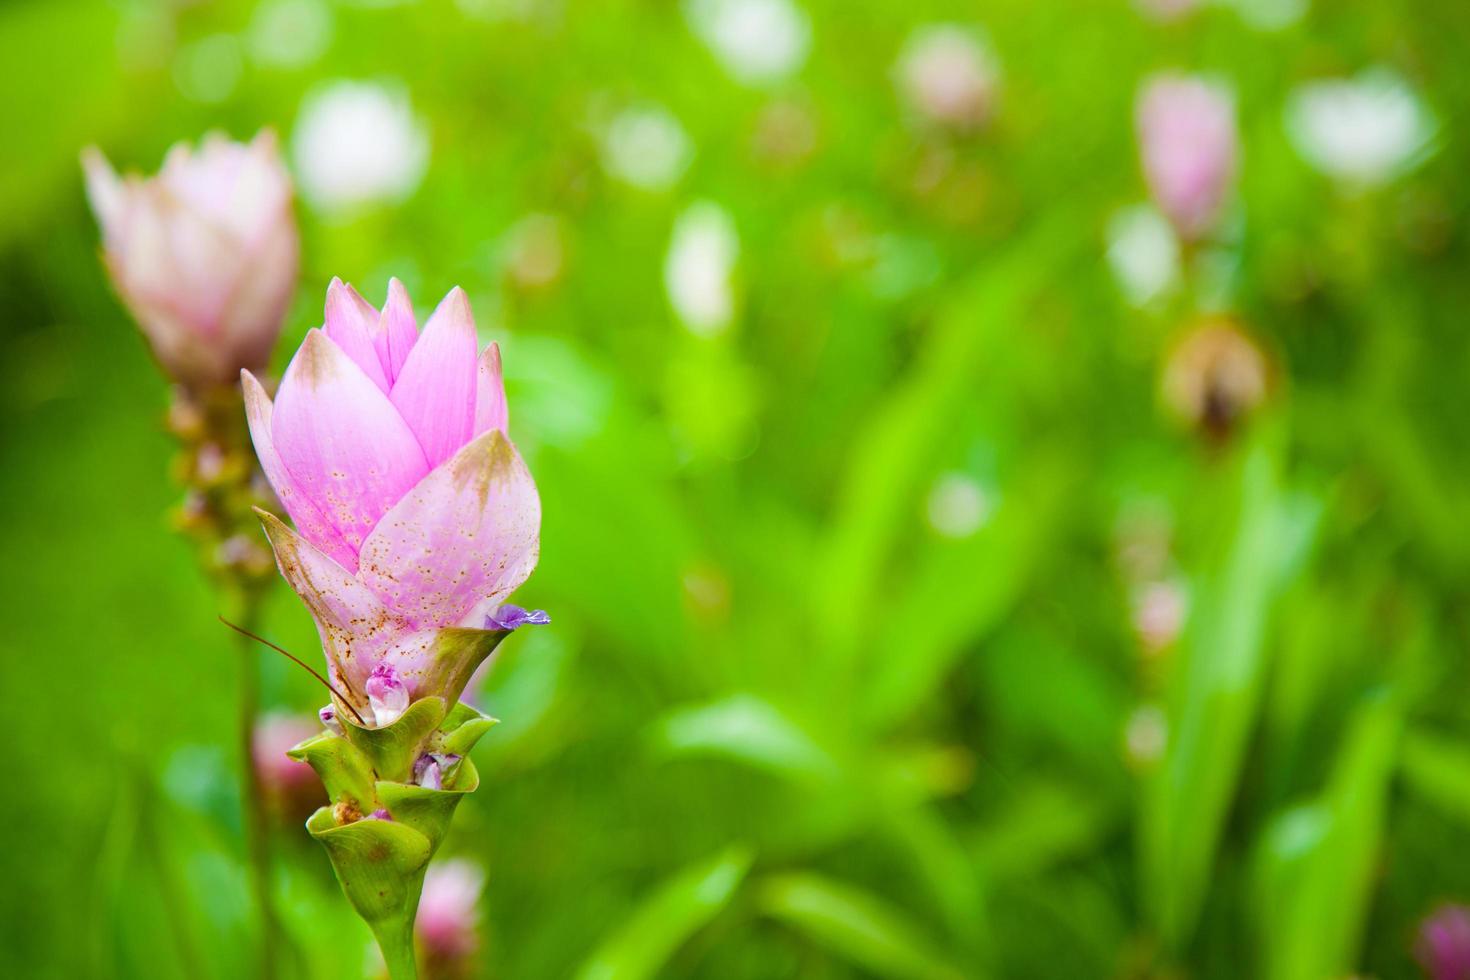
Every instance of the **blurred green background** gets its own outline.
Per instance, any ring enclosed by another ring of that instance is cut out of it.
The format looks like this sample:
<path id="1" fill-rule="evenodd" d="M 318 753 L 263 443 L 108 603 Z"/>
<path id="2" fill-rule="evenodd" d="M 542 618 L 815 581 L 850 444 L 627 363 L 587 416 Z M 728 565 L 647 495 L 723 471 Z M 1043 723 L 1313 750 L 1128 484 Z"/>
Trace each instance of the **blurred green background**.
<path id="1" fill-rule="evenodd" d="M 152 172 L 175 140 L 275 127 L 297 173 L 313 168 L 302 108 L 342 80 L 388 85 L 428 141 L 422 172 L 403 162 L 399 199 L 346 205 L 303 194 L 301 283 L 276 366 L 319 319 L 326 281 L 337 274 L 380 303 L 390 274 L 405 280 L 422 315 L 455 283 L 468 289 L 482 333 L 504 347 L 514 436 L 538 480 L 545 510 L 541 565 L 517 601 L 550 610 L 554 625 L 509 639 L 472 701 L 505 720 L 475 751 L 484 786 L 462 806 L 447 850 L 487 869 L 478 977 L 1413 977 L 1416 924 L 1442 900 L 1470 899 L 1470 458 L 1470 250 L 1469 7 L 1437 0 L 1216 3 L 1166 19 L 1119 0 L 797 1 L 781 35 L 721 56 L 698 6 L 663 0 L 296 0 L 178 3 L 11 0 L 0 7 L 0 97 L 9 125 L 0 152 L 0 412 L 4 546 L 0 672 L 8 777 L 0 796 L 0 943 L 8 977 L 247 977 L 253 942 L 233 752 L 235 662 L 214 593 L 171 528 L 167 390 L 104 277 L 76 158 L 95 142 L 122 168 Z M 1242 147 L 1238 191 L 1219 235 L 1177 258 L 1124 233 L 1146 196 L 1134 134 L 1134 99 L 1147 76 L 1166 69 L 1208 73 L 1233 89 Z M 1428 145 L 1389 179 L 1351 185 L 1316 171 L 1292 141 L 1285 108 L 1298 84 L 1378 66 L 1397 73 L 1436 124 Z M 275 838 L 280 903 L 292 941 L 286 976 L 359 977 L 373 971 L 368 940 L 299 822 L 282 819 Z M 941 21 L 981 31 L 999 80 L 988 122 L 960 131 L 918 119 L 895 75 L 914 30 Z M 318 643 L 304 608 L 278 582 L 263 631 L 313 662 Z M 268 702 L 309 716 L 323 697 L 303 672 L 262 651 Z M 1114 275 L 1131 261 L 1154 279 L 1140 292 Z"/>

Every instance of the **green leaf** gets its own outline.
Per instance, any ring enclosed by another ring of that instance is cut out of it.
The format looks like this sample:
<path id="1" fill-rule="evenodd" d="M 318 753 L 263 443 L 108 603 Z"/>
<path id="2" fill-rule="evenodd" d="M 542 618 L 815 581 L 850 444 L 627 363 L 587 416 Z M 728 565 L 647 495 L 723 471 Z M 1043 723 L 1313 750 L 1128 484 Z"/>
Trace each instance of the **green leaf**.
<path id="1" fill-rule="evenodd" d="M 1418 729 L 1405 734 L 1399 762 L 1405 788 L 1470 828 L 1470 746 L 1460 740 L 1439 733 Z"/>
<path id="2" fill-rule="evenodd" d="M 876 897 L 844 884 L 811 873 L 793 873 L 765 878 L 758 892 L 758 905 L 764 914 L 783 922 L 846 959 L 881 976 L 911 978 L 918 980 L 946 980 L 964 975 L 936 952 L 906 917 Z"/>
<path id="3" fill-rule="evenodd" d="M 396 820 L 418 830 L 430 841 L 430 855 L 436 852 L 447 833 L 455 811 L 462 799 L 479 786 L 478 774 L 471 760 L 465 757 L 457 765 L 445 789 L 437 790 L 396 782 L 379 782 L 376 786 L 378 797 Z"/>
<path id="4" fill-rule="evenodd" d="M 828 781 L 836 779 L 839 774 L 837 763 L 810 735 L 769 702 L 750 694 L 734 694 L 729 697 L 701 705 L 677 709 L 664 717 L 654 729 L 658 745 L 670 755 L 709 755 L 720 756 L 787 777 Z"/>
<path id="5" fill-rule="evenodd" d="M 1146 791 L 1143 821 L 1142 871 L 1150 918 L 1167 943 L 1177 951 L 1190 939 L 1205 896 L 1226 817 L 1232 805 L 1246 749 L 1258 715 L 1266 667 L 1267 633 L 1270 614 L 1305 552 L 1316 512 L 1284 494 L 1280 486 L 1278 438 L 1267 428 L 1245 447 L 1235 465 L 1233 498 L 1216 504 L 1217 520 L 1227 533 L 1218 556 L 1199 573 L 1195 604 L 1171 689 L 1168 748 Z"/>
<path id="6" fill-rule="evenodd" d="M 744 846 L 734 846 L 711 859 L 686 868 L 665 882 L 611 935 L 585 963 L 578 975 L 580 980 L 636 980 L 663 975 L 668 960 L 690 937 L 709 922 L 726 907 L 746 875 L 753 858 L 752 852 Z"/>
<path id="7" fill-rule="evenodd" d="M 1265 838 L 1257 862 L 1257 902 L 1266 977 L 1275 980 L 1350 975 L 1358 966 L 1358 948 L 1375 882 L 1389 788 L 1400 737 L 1401 707 L 1392 694 L 1371 695 L 1356 711 L 1333 766 L 1327 787 L 1313 806 L 1295 808 L 1276 821 Z"/>

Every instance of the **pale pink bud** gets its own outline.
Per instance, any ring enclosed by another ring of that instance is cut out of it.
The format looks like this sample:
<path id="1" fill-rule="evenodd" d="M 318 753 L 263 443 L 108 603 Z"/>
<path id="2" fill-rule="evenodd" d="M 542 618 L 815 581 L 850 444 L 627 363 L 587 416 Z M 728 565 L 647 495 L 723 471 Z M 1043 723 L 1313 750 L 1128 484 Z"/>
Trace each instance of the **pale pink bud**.
<path id="1" fill-rule="evenodd" d="M 102 229 L 104 259 L 116 290 L 140 326 L 167 374 L 193 388 L 232 384 L 242 368 L 259 369 L 267 363 L 294 288 L 298 266 L 299 240 L 291 208 L 292 188 L 273 134 L 267 129 L 248 144 L 235 143 L 219 134 L 208 135 L 196 151 L 181 143 L 169 151 L 162 169 L 155 177 L 119 176 L 100 152 L 91 147 L 82 154 L 88 197 Z"/>
<path id="2" fill-rule="evenodd" d="M 995 101 L 999 75 L 994 57 L 976 31 L 957 25 L 939 24 L 922 27 L 913 34 L 905 46 L 897 67 L 897 81 L 902 95 L 912 110 L 929 121 L 958 129 L 975 129 L 989 118 Z"/>
<path id="3" fill-rule="evenodd" d="M 481 353 L 468 299 L 458 287 L 448 294 L 420 332 L 405 287 L 392 280 L 382 311 L 336 279 L 327 292 L 324 328 L 311 330 L 285 372 L 274 404 L 248 371 L 242 377 L 251 435 L 263 470 L 296 526 L 296 533 L 268 515 L 263 518 L 283 574 L 308 605 L 319 626 L 332 673 L 356 708 L 362 708 L 369 674 L 382 662 L 391 662 L 410 700 L 432 694 L 456 696 L 464 678 L 435 649 L 438 630 L 461 626 L 485 631 L 487 618 L 531 574 L 539 552 L 540 503 L 531 474 L 506 435 L 508 419 L 499 351 L 493 343 Z"/>
<path id="4" fill-rule="evenodd" d="M 1195 76 L 1165 75 L 1151 80 L 1140 95 L 1137 108 L 1137 129 L 1145 178 L 1156 204 L 1184 239 L 1196 240 L 1214 228 L 1232 188 L 1237 167 L 1238 145 L 1233 98 L 1225 87 Z"/>
<path id="5" fill-rule="evenodd" d="M 475 953 L 479 944 L 478 930 L 479 920 L 478 902 L 485 883 L 484 871 L 466 859 L 449 859 L 428 867 L 414 928 L 424 954 L 425 965 L 444 973 Z"/>

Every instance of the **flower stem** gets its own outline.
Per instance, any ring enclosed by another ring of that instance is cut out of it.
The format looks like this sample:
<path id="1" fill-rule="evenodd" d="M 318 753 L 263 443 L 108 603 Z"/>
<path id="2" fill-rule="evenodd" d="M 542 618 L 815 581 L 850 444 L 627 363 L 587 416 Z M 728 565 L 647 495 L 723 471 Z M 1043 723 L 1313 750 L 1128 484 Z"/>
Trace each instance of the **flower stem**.
<path id="1" fill-rule="evenodd" d="M 405 921 L 375 923 L 373 929 L 386 964 L 390 980 L 417 980 L 418 976 L 415 953 L 413 916 Z"/>
<path id="2" fill-rule="evenodd" d="M 251 642 L 243 636 L 235 636 L 240 674 L 238 689 L 237 748 L 240 754 L 241 798 L 251 885 L 260 920 L 260 934 L 258 976 L 263 980 L 272 980 L 277 974 L 279 927 L 274 909 L 270 843 L 270 827 L 263 788 L 253 759 L 253 740 L 260 704 L 259 657 Z M 253 629 L 258 615 L 259 598 L 253 589 L 234 590 L 234 612 L 249 629 Z"/>

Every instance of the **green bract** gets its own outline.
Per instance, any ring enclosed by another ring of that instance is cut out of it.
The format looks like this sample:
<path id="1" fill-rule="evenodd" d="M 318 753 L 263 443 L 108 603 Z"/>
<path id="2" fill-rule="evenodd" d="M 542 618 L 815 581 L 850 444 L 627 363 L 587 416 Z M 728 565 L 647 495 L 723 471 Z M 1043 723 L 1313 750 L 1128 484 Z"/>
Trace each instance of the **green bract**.
<path id="1" fill-rule="evenodd" d="M 445 700 L 431 696 L 414 702 L 396 722 L 383 728 L 367 729 L 343 718 L 343 735 L 326 731 L 295 746 L 288 755 L 311 765 L 325 785 L 332 804 L 319 808 L 307 822 L 307 829 L 326 849 L 345 895 L 376 935 L 393 977 L 413 976 L 413 927 L 426 867 L 443 840 L 459 801 L 478 786 L 479 776 L 467 752 L 497 721 L 460 702 L 446 712 Z M 426 753 L 461 756 L 443 775 L 443 789 L 431 789 L 411 783 L 415 761 Z"/>

